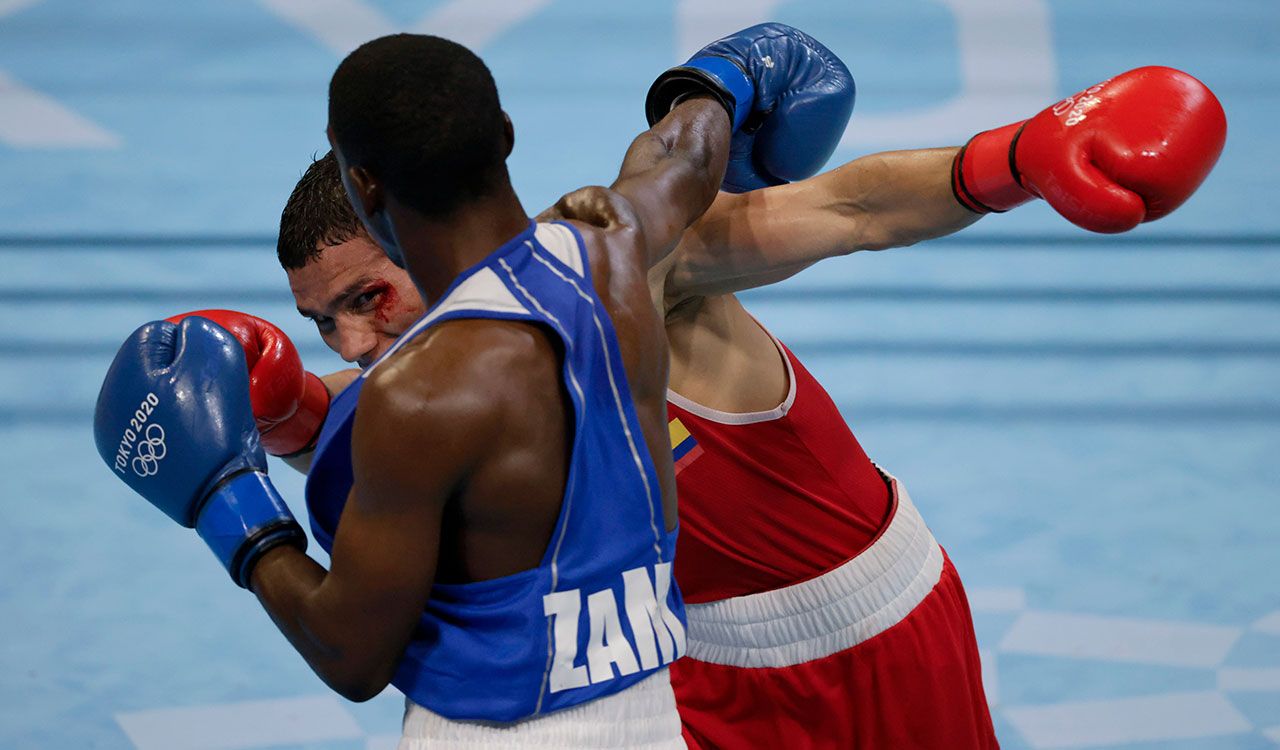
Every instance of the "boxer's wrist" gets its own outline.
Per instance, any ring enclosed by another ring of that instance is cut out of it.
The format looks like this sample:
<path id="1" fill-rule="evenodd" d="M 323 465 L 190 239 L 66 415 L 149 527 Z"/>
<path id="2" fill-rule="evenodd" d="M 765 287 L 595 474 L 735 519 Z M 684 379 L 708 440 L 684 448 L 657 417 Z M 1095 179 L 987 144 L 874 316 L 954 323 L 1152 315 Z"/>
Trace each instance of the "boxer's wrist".
<path id="1" fill-rule="evenodd" d="M 219 484 L 210 494 L 201 509 L 195 525 L 197 531 L 237 584 L 246 588 L 255 565 L 267 551 L 284 543 L 305 550 L 307 542 L 305 534 L 266 475 L 257 471 L 247 471 L 235 475 Z"/>
<path id="2" fill-rule="evenodd" d="M 1026 120 L 976 134 L 957 154 L 952 165 L 952 188 L 957 201 L 964 207 L 977 213 L 1000 213 L 1032 200 L 1035 196 L 1022 186 L 1014 155 L 1018 137 Z"/>
<path id="3" fill-rule="evenodd" d="M 719 56 L 705 55 L 691 59 L 686 64 L 669 69 L 654 81 L 646 98 L 646 115 L 650 126 L 655 125 L 680 103 L 694 96 L 712 98 L 724 107 L 730 118 L 732 131 L 736 132 L 746 120 L 754 101 L 755 87 L 747 72 L 730 60 Z"/>
<path id="4" fill-rule="evenodd" d="M 693 90 L 677 96 L 672 102 L 671 107 L 671 111 L 675 111 L 679 106 L 688 102 L 703 101 L 720 106 L 720 102 L 715 96 L 708 92 L 704 91 Z"/>

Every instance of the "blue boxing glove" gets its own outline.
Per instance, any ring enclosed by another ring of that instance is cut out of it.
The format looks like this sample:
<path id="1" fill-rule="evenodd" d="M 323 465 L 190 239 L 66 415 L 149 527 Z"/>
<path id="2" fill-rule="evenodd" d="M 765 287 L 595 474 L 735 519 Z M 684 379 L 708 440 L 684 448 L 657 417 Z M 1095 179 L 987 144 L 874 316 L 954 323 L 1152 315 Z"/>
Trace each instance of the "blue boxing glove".
<path id="1" fill-rule="evenodd" d="M 266 459 L 252 413 L 243 347 L 233 335 L 205 318 L 188 317 L 179 324 L 159 321 L 142 326 L 125 341 L 108 371 L 96 405 L 94 432 L 98 451 L 109 467 L 128 485 L 179 524 L 195 528 L 239 585 L 247 588 L 252 568 L 267 550 L 284 543 L 306 549 L 306 536 L 266 476 Z"/>
<path id="2" fill-rule="evenodd" d="M 651 86 L 646 101 L 646 115 L 651 126 L 663 118 L 680 101 L 693 95 L 711 95 L 729 111 L 734 131 L 729 162 L 722 190 L 741 192 L 811 177 L 826 163 L 838 144 L 851 115 L 855 99 L 855 85 L 848 68 L 828 48 L 799 30 L 781 23 L 766 23 L 747 28 L 704 47 L 683 65 L 665 71 Z"/>

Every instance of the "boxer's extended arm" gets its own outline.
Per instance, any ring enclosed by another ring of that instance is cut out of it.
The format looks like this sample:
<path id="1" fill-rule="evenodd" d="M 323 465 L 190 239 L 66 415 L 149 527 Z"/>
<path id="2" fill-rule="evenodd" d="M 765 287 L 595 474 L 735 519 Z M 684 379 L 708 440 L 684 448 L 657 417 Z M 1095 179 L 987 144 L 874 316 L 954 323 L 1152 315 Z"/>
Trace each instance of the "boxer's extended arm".
<path id="1" fill-rule="evenodd" d="M 587 187 L 567 194 L 537 218 L 574 220 L 606 229 L 618 228 L 639 230 L 650 266 L 669 254 L 684 231 L 711 205 L 724 174 L 729 152 L 730 122 L 725 108 L 709 97 L 698 97 L 678 105 L 663 119 L 632 142 L 625 156 L 618 176 L 609 189 Z"/>
<path id="2" fill-rule="evenodd" d="M 725 109 L 706 97 L 683 103 L 633 142 L 625 155 L 618 177 L 610 187 L 628 200 L 640 221 L 647 244 L 650 265 L 668 254 L 675 246 L 681 235 L 711 204 L 724 175 L 729 153 L 730 123 Z"/>
<path id="3" fill-rule="evenodd" d="M 1041 196 L 1066 219 L 1092 232 L 1123 232 L 1172 212 L 1196 190 L 1217 161 L 1226 136 L 1226 117 L 1215 95 L 1201 82 L 1180 71 L 1155 65 L 1127 71 L 1054 104 L 1027 120 L 979 133 L 963 149 L 888 153 L 860 159 L 810 181 L 718 201 L 675 256 L 664 281 L 667 300 L 739 290 L 783 279 L 818 259 L 842 252 L 901 245 L 954 231 L 973 221 L 958 206 L 977 213 L 1004 211 Z"/>
<path id="4" fill-rule="evenodd" d="M 726 190 L 742 191 L 812 173 L 833 151 L 854 104 L 854 84 L 847 68 L 827 47 L 795 28 L 770 22 L 737 31 L 702 48 L 685 63 L 665 71 L 655 81 L 646 98 L 646 117 L 652 128 L 632 144 L 611 190 L 588 188 L 565 197 L 548 215 L 577 220 L 600 227 L 638 231 L 650 269 L 668 257 L 683 232 L 714 200 L 714 185 L 724 184 Z"/>
<path id="5" fill-rule="evenodd" d="M 355 486 L 342 513 L 328 571 L 296 548 L 278 548 L 267 553 L 253 571 L 250 585 L 273 620 L 317 674 L 337 693 L 359 702 L 375 696 L 389 683 L 430 593 L 436 572 L 443 510 L 471 470 L 490 450 L 500 429 L 502 394 L 511 392 L 511 372 L 491 364 L 509 343 L 509 337 L 442 337 L 436 333 L 429 352 L 411 352 L 379 367 L 362 389 L 352 441 Z"/>
<path id="6" fill-rule="evenodd" d="M 904 246 L 959 231 L 980 217 L 957 203 L 951 188 L 951 167 L 957 148 L 944 148 L 880 153 L 862 157 L 823 174 L 800 182 L 739 194 L 721 193 L 713 205 L 683 237 L 674 255 L 666 282 L 668 306 L 690 297 L 728 293 L 781 281 L 822 259 L 862 250 L 875 250 Z"/>

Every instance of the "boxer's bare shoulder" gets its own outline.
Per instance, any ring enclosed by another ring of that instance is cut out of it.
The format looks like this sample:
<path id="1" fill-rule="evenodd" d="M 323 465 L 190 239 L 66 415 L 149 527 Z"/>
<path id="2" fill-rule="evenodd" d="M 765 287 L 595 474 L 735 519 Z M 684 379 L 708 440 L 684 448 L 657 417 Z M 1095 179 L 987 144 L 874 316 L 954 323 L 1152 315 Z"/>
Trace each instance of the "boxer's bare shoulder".
<path id="1" fill-rule="evenodd" d="M 609 271 L 621 262 L 633 267 L 645 260 L 646 249 L 641 218 L 627 198 L 612 189 L 601 186 L 587 186 L 568 193 L 537 217 L 538 221 L 564 220 L 575 226 L 583 237 L 593 270 Z"/>
<path id="2" fill-rule="evenodd" d="M 638 399 L 644 401 L 648 395 L 660 396 L 665 390 L 665 368 L 656 365 L 664 360 L 661 324 L 647 295 L 648 248 L 639 215 L 625 196 L 611 189 L 598 186 L 588 186 L 567 194 L 552 207 L 539 216 L 539 220 L 554 219 L 569 222 L 581 235 L 590 266 L 593 286 L 604 303 L 615 326 L 627 370 Z"/>
<path id="3" fill-rule="evenodd" d="M 438 580 L 455 582 L 495 578 L 537 566 L 554 527 L 566 479 L 564 456 L 573 418 L 560 381 L 561 353 L 549 332 L 531 323 L 486 319 L 464 319 L 441 323 L 388 358 L 372 372 L 362 390 L 353 435 L 353 452 L 368 459 L 356 463 L 360 502 L 399 497 L 414 502 L 432 496 L 455 507 L 444 515 Z M 390 481 L 410 486 L 419 481 L 434 483 L 422 493 L 378 490 Z M 529 398 L 530 393 L 559 394 L 559 398 Z"/>
<path id="4" fill-rule="evenodd" d="M 568 220 L 611 231 L 622 231 L 638 229 L 639 219 L 634 209 L 624 197 L 615 191 L 603 186 L 585 186 L 564 195 L 552 206 L 537 217 L 538 221 Z"/>

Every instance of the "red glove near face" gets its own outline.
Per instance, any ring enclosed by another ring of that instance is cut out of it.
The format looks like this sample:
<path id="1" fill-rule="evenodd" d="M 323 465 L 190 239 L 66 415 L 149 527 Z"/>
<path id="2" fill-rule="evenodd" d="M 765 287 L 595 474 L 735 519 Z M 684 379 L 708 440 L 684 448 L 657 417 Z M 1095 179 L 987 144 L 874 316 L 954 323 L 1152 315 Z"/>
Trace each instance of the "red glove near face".
<path id="1" fill-rule="evenodd" d="M 189 312 L 168 318 L 169 322 L 178 323 L 186 317 L 197 316 L 211 320 L 235 336 L 243 346 L 249 371 L 251 404 L 264 449 L 272 455 L 289 456 L 313 449 L 329 407 L 329 394 L 319 377 L 305 370 L 295 347 L 282 330 L 265 320 L 245 313 L 216 309 Z"/>
<path id="2" fill-rule="evenodd" d="M 1123 73 L 1053 105 L 1028 120 L 978 134 L 960 151 L 953 163 L 952 186 L 958 201 L 978 213 L 1006 211 L 1035 197 L 1043 197 L 1062 217 L 1090 231 L 1110 233 L 1123 232 L 1172 212 L 1197 189 L 1217 161 L 1226 137 L 1226 118 L 1220 103 L 1210 90 L 1190 75 L 1168 67 L 1148 66 Z"/>

